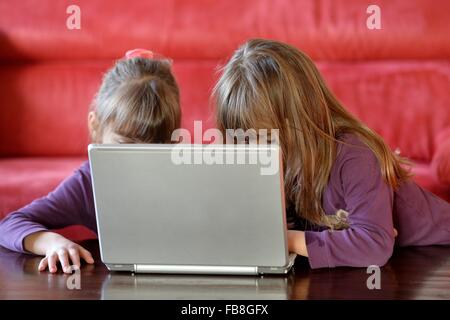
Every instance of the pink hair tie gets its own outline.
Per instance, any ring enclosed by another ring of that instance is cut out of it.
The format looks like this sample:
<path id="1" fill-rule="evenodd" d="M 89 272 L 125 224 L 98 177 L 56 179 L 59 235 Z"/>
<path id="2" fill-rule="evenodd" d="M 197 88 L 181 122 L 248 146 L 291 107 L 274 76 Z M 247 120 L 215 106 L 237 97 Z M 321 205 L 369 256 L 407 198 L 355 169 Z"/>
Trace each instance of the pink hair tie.
<path id="1" fill-rule="evenodd" d="M 144 49 L 139 49 L 139 48 L 137 49 L 133 49 L 126 52 L 125 55 L 126 58 L 129 59 L 136 57 L 152 59 L 156 56 L 154 54 L 152 51 Z"/>

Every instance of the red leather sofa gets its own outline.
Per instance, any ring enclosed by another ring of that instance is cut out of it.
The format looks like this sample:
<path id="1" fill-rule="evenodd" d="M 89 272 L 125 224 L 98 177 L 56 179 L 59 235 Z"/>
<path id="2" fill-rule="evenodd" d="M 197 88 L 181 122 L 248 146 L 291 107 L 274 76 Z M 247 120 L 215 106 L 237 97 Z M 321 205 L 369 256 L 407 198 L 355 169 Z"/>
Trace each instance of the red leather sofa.
<path id="1" fill-rule="evenodd" d="M 144 1 L 90 0 L 56 1 L 52 0 L 2 0 L 0 7 L 0 218 L 52 189 L 87 157 L 86 148 L 88 141 L 86 118 L 90 103 L 100 83 L 102 73 L 130 48 L 147 48 L 174 59 L 174 71 L 180 85 L 184 127 L 192 129 L 194 120 L 202 120 L 204 129 L 213 126 L 212 111 L 209 96 L 217 74 L 217 67 L 225 62 L 239 44 L 252 37 L 273 38 L 293 44 L 309 54 L 317 63 L 334 92 L 350 110 L 383 136 L 392 147 L 413 160 L 416 181 L 450 202 L 450 43 L 449 2 L 420 0 L 409 1 L 389 0 L 368 1 L 358 0 L 244 0 Z M 381 30 L 371 30 L 366 27 L 367 7 L 375 3 L 381 8 Z M 69 30 L 66 26 L 67 6 L 77 4 L 81 11 L 81 30 Z M 64 231 L 73 239 L 92 235 L 77 228 Z"/>

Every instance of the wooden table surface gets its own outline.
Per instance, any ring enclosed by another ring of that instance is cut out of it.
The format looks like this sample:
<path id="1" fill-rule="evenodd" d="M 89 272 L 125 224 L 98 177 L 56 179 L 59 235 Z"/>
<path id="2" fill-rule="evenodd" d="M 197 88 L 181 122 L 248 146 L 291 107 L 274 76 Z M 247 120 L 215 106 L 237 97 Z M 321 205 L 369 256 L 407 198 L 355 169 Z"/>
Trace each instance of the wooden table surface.
<path id="1" fill-rule="evenodd" d="M 95 239 L 80 243 L 92 252 L 96 261 L 95 265 L 83 265 L 81 269 L 81 290 L 70 290 L 67 286 L 68 275 L 36 271 L 40 257 L 15 253 L 0 247 L 0 299 L 450 299 L 450 247 L 416 247 L 397 249 L 388 264 L 381 269 L 381 289 L 368 290 L 366 282 L 370 275 L 365 268 L 342 268 L 311 270 L 305 258 L 297 258 L 293 272 L 287 276 L 267 276 L 261 277 L 243 276 L 151 275 L 109 272 L 99 259 L 98 244 Z"/>

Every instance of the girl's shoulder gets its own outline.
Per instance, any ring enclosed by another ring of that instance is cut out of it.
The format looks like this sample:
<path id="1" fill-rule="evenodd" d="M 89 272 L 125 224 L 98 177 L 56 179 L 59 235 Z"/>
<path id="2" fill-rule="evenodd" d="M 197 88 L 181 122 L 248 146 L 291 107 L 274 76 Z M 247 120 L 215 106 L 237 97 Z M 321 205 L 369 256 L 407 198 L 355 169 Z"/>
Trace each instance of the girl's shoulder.
<path id="1" fill-rule="evenodd" d="M 336 150 L 336 155 L 331 174 L 333 179 L 338 179 L 342 181 L 357 176 L 363 176 L 368 179 L 371 179 L 378 175 L 381 175 L 380 165 L 379 165 L 378 160 L 375 154 L 358 135 L 351 133 L 344 133 L 338 139 Z"/>
<path id="2" fill-rule="evenodd" d="M 343 133 L 337 137 L 336 157 L 336 161 L 343 161 L 350 158 L 372 159 L 376 159 L 376 157 L 372 150 L 368 147 L 358 135 L 354 133 Z"/>
<path id="3" fill-rule="evenodd" d="M 77 170 L 78 171 L 85 173 L 90 175 L 91 167 L 90 169 L 90 164 L 88 160 L 85 160 L 80 166 Z"/>
<path id="4" fill-rule="evenodd" d="M 80 166 L 78 168 L 74 169 L 73 173 L 65 179 L 65 182 L 69 184 L 86 184 L 86 185 L 91 183 L 91 171 L 90 164 L 88 160 L 87 160 L 83 162 L 82 162 Z"/>

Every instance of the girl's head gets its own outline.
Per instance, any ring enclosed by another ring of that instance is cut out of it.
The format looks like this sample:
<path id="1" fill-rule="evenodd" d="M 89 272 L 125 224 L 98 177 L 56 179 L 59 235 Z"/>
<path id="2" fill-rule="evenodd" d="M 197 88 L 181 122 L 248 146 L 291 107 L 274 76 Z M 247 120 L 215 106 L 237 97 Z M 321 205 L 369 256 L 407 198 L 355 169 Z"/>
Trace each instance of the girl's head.
<path id="1" fill-rule="evenodd" d="M 313 223 L 333 227 L 339 227 L 339 219 L 325 217 L 321 203 L 322 198 L 335 158 L 337 138 L 343 133 L 350 132 L 357 134 L 372 150 L 378 158 L 383 176 L 387 182 L 395 188 L 409 174 L 401 166 L 402 160 L 392 153 L 379 136 L 350 114 L 340 103 L 330 91 L 313 62 L 308 56 L 292 46 L 275 41 L 260 39 L 255 39 L 247 42 L 238 49 L 223 69 L 223 73 L 214 90 L 217 124 L 220 129 L 279 129 L 279 140 L 283 155 L 285 175 L 285 186 L 287 201 L 295 206 L 296 211 L 299 215 Z"/>
<path id="2" fill-rule="evenodd" d="M 179 89 L 171 70 L 171 62 L 166 59 L 154 59 L 143 53 L 139 56 L 120 60 L 105 75 L 102 83 L 93 103 L 93 110 L 89 113 L 88 122 L 93 142 L 100 143 L 170 143 L 172 132 L 180 126 L 181 113 L 179 99 Z"/>

